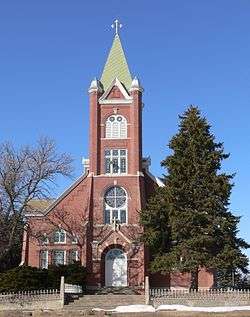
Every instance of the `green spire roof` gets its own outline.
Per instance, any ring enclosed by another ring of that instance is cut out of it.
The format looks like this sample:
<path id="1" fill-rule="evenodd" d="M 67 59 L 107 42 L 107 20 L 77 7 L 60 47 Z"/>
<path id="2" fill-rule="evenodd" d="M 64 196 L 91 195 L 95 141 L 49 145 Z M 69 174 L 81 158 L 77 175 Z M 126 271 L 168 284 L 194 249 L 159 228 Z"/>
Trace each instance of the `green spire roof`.
<path id="1" fill-rule="evenodd" d="M 131 85 L 132 79 L 128 66 L 121 42 L 118 34 L 116 34 L 114 38 L 113 43 L 106 62 L 101 78 L 101 83 L 103 84 L 104 90 L 106 90 L 114 79 L 117 77 L 122 84 L 128 89 L 129 89 Z"/>

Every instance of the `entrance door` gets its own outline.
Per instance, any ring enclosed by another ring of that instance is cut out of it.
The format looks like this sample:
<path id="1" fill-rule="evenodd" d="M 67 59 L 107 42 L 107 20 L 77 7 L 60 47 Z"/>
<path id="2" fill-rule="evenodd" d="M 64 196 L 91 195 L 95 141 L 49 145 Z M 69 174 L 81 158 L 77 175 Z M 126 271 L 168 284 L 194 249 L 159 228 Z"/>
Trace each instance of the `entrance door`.
<path id="1" fill-rule="evenodd" d="M 105 259 L 105 285 L 108 286 L 120 287 L 121 286 L 127 286 L 127 259 L 126 255 L 122 250 L 118 249 L 111 249 L 111 250 L 107 252 Z"/>

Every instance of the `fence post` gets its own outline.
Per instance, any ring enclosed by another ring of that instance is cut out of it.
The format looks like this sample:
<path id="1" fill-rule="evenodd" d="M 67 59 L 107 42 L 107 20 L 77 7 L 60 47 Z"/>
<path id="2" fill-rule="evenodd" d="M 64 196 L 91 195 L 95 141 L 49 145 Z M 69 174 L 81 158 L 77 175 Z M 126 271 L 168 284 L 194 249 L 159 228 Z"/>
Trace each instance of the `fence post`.
<path id="1" fill-rule="evenodd" d="M 60 297 L 62 309 L 64 306 L 64 297 L 65 289 L 64 276 L 61 276 L 60 289 Z"/>
<path id="2" fill-rule="evenodd" d="M 149 282 L 149 278 L 147 275 L 145 278 L 145 304 L 148 305 L 149 305 L 150 299 L 150 295 Z"/>

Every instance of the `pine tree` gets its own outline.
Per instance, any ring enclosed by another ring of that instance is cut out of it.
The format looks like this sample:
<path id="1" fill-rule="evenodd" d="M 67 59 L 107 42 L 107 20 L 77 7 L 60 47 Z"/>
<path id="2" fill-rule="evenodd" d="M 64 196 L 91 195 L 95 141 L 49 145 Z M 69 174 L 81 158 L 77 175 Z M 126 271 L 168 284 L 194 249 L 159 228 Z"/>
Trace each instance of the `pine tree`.
<path id="1" fill-rule="evenodd" d="M 204 267 L 215 270 L 234 270 L 239 269 L 243 272 L 247 272 L 248 259 L 241 249 L 248 248 L 249 244 L 242 239 L 237 237 L 238 230 L 237 228 L 240 218 L 232 214 L 229 208 L 231 191 L 233 186 L 232 182 L 233 176 L 220 171 L 222 161 L 228 158 L 230 154 L 224 154 L 223 143 L 217 143 L 214 136 L 210 131 L 210 127 L 205 118 L 202 117 L 197 107 L 192 106 L 180 117 L 179 132 L 170 140 L 169 147 L 174 152 L 161 163 L 168 173 L 164 177 L 165 187 L 159 188 L 149 200 L 146 207 L 141 213 L 141 223 L 144 227 L 143 241 L 149 246 L 152 255 L 151 270 L 155 272 L 169 273 L 174 271 L 191 272 L 191 288 L 198 289 L 198 275 L 200 268 Z"/>

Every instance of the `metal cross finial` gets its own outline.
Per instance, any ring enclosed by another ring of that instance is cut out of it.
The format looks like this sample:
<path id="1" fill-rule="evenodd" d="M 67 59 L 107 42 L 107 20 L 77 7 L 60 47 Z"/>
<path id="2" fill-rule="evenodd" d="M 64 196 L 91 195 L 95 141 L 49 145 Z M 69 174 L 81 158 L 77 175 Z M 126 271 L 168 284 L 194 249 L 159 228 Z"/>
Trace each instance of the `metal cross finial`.
<path id="1" fill-rule="evenodd" d="M 119 28 L 123 27 L 122 26 L 122 25 L 117 18 L 111 26 L 113 28 L 115 28 L 115 34 L 117 35 L 119 32 Z"/>

